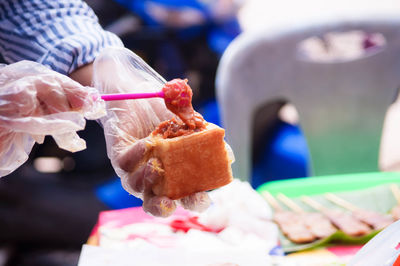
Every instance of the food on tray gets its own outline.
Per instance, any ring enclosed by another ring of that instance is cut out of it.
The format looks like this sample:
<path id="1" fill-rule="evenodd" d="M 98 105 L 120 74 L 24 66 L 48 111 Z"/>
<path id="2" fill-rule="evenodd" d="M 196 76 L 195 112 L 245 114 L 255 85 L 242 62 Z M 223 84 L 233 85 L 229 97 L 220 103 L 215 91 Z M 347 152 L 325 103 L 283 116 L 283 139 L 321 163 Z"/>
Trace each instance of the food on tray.
<path id="1" fill-rule="evenodd" d="M 367 234 L 371 232 L 371 231 L 370 227 L 366 224 L 357 219 L 350 214 L 346 212 L 339 210 L 325 210 L 323 213 L 335 226 L 346 234 L 350 236 L 362 236 Z"/>
<path id="2" fill-rule="evenodd" d="M 303 201 L 323 214 L 330 220 L 332 224 L 349 236 L 361 236 L 370 233 L 371 231 L 370 227 L 364 223 L 354 217 L 350 214 L 346 212 L 339 210 L 331 210 L 325 207 L 321 204 L 315 201 L 308 197 L 304 196 L 302 198 Z"/>
<path id="3" fill-rule="evenodd" d="M 318 238 L 309 230 L 304 222 L 302 214 L 292 211 L 285 211 L 279 204 L 271 194 L 265 191 L 263 194 L 264 198 L 268 201 L 272 208 L 275 210 L 273 218 L 274 222 L 278 225 L 283 234 L 290 240 L 295 243 L 308 243 L 313 241 Z"/>
<path id="4" fill-rule="evenodd" d="M 154 185 L 152 190 L 157 195 L 166 196 L 172 199 L 179 199 L 197 192 L 205 191 L 218 188 L 232 182 L 231 164 L 233 160 L 228 147 L 224 140 L 225 130 L 211 123 L 205 122 L 201 115 L 194 111 L 191 103 L 192 97 L 192 92 L 186 80 L 175 79 L 165 84 L 163 90 L 165 94 L 165 100 L 168 108 L 178 116 L 162 123 L 153 131 L 148 140 L 152 145 L 151 156 L 157 158 L 161 161 L 163 170 L 163 175 L 159 182 Z"/>
<path id="5" fill-rule="evenodd" d="M 274 222 L 276 222 L 284 235 L 290 240 L 295 243 L 306 243 L 311 242 L 317 239 L 317 238 L 307 227 L 302 218 L 302 215 L 291 211 L 276 211 L 273 218 Z"/>
<path id="6" fill-rule="evenodd" d="M 393 218 L 389 216 L 375 212 L 366 210 L 358 209 L 353 212 L 354 217 L 367 224 L 371 226 L 374 230 L 379 230 L 383 229 L 389 225 L 394 222 Z"/>
<path id="7" fill-rule="evenodd" d="M 293 211 L 301 215 L 301 218 L 308 229 L 315 237 L 320 238 L 324 238 L 329 236 L 336 232 L 337 230 L 327 218 L 323 214 L 315 212 L 306 212 L 297 204 L 292 200 L 287 197 L 284 194 L 280 193 L 276 197 L 285 204 L 289 208 Z"/>
<path id="8" fill-rule="evenodd" d="M 326 193 L 326 198 L 338 205 L 351 211 L 353 216 L 357 219 L 367 224 L 376 230 L 380 230 L 384 228 L 393 223 L 392 217 L 372 211 L 362 209 L 358 207 L 331 193 Z"/>
<path id="9" fill-rule="evenodd" d="M 276 185 L 274 184 L 268 185 L 259 189 L 259 193 L 266 199 L 275 212 L 279 212 L 279 208 L 278 204 L 285 204 L 286 207 L 297 214 L 303 214 L 302 219 L 292 214 L 288 219 L 298 220 L 302 224 L 315 236 L 315 241 L 309 242 L 297 243 L 288 238 L 288 234 L 280 234 L 280 241 L 282 248 L 285 252 L 295 252 L 318 247 L 322 245 L 341 244 L 364 244 L 377 234 L 382 228 L 388 225 L 395 219 L 400 218 L 400 190 L 397 184 L 393 185 L 386 184 L 357 191 L 345 192 L 338 194 L 344 197 L 339 197 L 331 193 L 327 193 L 313 196 L 306 196 L 293 198 L 289 198 L 278 191 L 288 191 L 288 193 L 296 194 L 300 192 L 293 189 L 299 189 L 297 179 L 296 182 Z M 332 205 L 327 199 L 346 209 L 345 210 Z M 276 198 L 267 192 L 269 189 L 276 193 Z M 357 206 L 342 198 L 348 199 L 357 203 Z M 396 207 L 393 197 L 390 194 L 390 188 L 397 203 Z M 310 213 L 308 205 L 317 212 Z M 389 209 L 394 219 L 387 215 Z M 333 227 L 335 231 L 331 233 L 327 233 Z M 314 189 L 308 193 L 316 193 L 316 188 Z M 317 220 L 321 217 L 323 218 L 322 222 Z M 282 232 L 281 226 L 277 228 Z M 323 225 L 325 225 L 330 229 L 326 229 Z M 309 190 L 304 190 L 305 194 Z"/>
<path id="10" fill-rule="evenodd" d="M 372 229 L 379 230 L 389 225 L 393 221 L 390 217 L 374 212 L 360 209 L 352 206 L 354 208 L 352 213 L 345 211 L 334 209 L 328 209 L 318 202 L 304 195 L 301 199 L 310 206 L 319 212 L 306 212 L 296 203 L 281 193 L 278 193 L 277 198 L 293 211 L 288 211 L 284 210 L 270 193 L 265 191 L 261 193 L 275 211 L 273 220 L 277 223 L 283 234 L 291 241 L 297 244 L 302 243 L 307 243 L 328 237 L 335 233 L 338 229 L 347 235 L 353 237 L 358 237 L 365 236 L 372 232 Z M 326 197 L 332 199 L 342 206 L 344 204 L 332 196 L 328 194 Z"/>
<path id="11" fill-rule="evenodd" d="M 330 221 L 330 220 L 320 213 L 314 212 L 309 212 L 302 214 L 302 218 L 308 229 L 319 239 L 327 237 L 331 235 L 337 231 L 337 228 L 334 227 Z"/>

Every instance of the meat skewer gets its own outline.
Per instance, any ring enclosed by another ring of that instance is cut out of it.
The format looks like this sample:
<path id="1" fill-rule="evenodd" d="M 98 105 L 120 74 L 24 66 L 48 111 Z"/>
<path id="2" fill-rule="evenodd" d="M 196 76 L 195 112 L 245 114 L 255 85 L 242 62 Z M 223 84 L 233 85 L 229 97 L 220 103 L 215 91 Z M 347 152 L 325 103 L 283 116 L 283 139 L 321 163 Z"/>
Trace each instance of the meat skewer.
<path id="1" fill-rule="evenodd" d="M 302 200 L 313 208 L 317 210 L 326 216 L 331 222 L 335 226 L 346 234 L 350 236 L 362 236 L 368 234 L 371 230 L 369 226 L 347 213 L 343 211 L 337 210 L 332 210 L 328 209 L 319 203 L 306 196 L 302 196 Z"/>
<path id="2" fill-rule="evenodd" d="M 392 184 L 390 187 L 393 194 L 397 202 L 397 205 L 391 210 L 391 214 L 392 216 L 395 220 L 399 220 L 400 218 L 400 191 L 397 185 L 396 184 Z"/>
<path id="3" fill-rule="evenodd" d="M 276 200 L 271 194 L 267 192 L 263 192 L 262 195 L 268 202 L 274 210 L 274 215 L 273 219 L 275 223 L 277 223 L 280 229 L 285 236 L 291 241 L 299 244 L 304 243 L 308 243 L 316 240 L 316 236 L 314 236 L 304 223 L 302 217 L 298 213 L 291 211 L 287 211 L 282 208 Z"/>
<path id="4" fill-rule="evenodd" d="M 376 230 L 380 230 L 384 228 L 393 223 L 392 217 L 387 215 L 381 214 L 373 211 L 367 210 L 362 209 L 333 194 L 328 192 L 325 196 L 327 199 L 340 206 L 351 211 L 354 217 L 363 222 L 369 225 Z"/>
<path id="5" fill-rule="evenodd" d="M 311 232 L 313 234 L 318 238 L 325 238 L 331 235 L 338 230 L 332 224 L 329 219 L 325 218 L 327 217 L 322 214 L 317 212 L 305 212 L 300 206 L 283 194 L 279 193 L 276 197 L 282 202 L 289 208 L 295 212 L 300 214 L 306 226 Z"/>

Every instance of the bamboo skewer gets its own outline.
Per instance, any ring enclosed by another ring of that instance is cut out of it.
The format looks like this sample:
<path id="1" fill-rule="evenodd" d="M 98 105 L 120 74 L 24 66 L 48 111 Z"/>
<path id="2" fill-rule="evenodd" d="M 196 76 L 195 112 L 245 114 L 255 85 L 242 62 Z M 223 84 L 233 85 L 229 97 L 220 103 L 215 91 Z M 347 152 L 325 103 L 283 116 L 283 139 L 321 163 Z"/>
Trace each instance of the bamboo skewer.
<path id="1" fill-rule="evenodd" d="M 310 206 L 324 214 L 331 222 L 334 225 L 348 235 L 353 236 L 361 236 L 366 234 L 370 232 L 370 227 L 353 217 L 349 214 L 339 210 L 330 210 L 325 207 L 321 204 L 310 198 L 303 195 L 302 200 Z"/>
<path id="2" fill-rule="evenodd" d="M 277 196 L 278 199 L 295 212 L 299 213 L 301 218 L 306 226 L 311 232 L 314 235 L 319 239 L 328 237 L 337 231 L 337 230 L 326 216 L 321 213 L 317 212 L 308 212 L 304 211 L 301 207 L 292 200 L 280 192 Z"/>
<path id="3" fill-rule="evenodd" d="M 262 195 L 267 201 L 275 211 L 284 211 L 282 207 L 280 206 L 278 202 L 268 191 L 264 191 L 263 193 L 262 191 Z"/>
<path id="4" fill-rule="evenodd" d="M 353 216 L 359 220 L 369 225 L 376 230 L 380 230 L 390 225 L 393 221 L 392 217 L 376 212 L 363 209 L 358 207 L 339 197 L 331 193 L 324 194 L 327 199 L 340 206 L 346 209 L 351 211 Z"/>
<path id="5" fill-rule="evenodd" d="M 300 213 L 305 213 L 305 211 L 297 204 L 292 200 L 288 198 L 288 197 L 281 193 L 278 193 L 277 196 L 278 199 L 282 202 L 289 208 L 295 212 Z"/>
<path id="6" fill-rule="evenodd" d="M 400 192 L 399 188 L 397 184 L 391 184 L 390 188 L 397 202 L 397 204 L 396 206 L 392 208 L 391 213 L 392 217 L 396 220 L 399 220 L 400 218 Z"/>
<path id="7" fill-rule="evenodd" d="M 302 195 L 301 200 L 316 210 L 323 213 L 325 212 L 323 211 L 327 211 L 327 208 L 326 208 L 321 204 L 311 199 L 311 198 L 307 196 L 303 196 Z"/>
<path id="8" fill-rule="evenodd" d="M 281 230 L 284 235 L 294 243 L 308 243 L 314 241 L 316 237 L 307 227 L 304 222 L 300 214 L 292 211 L 287 211 L 283 209 L 275 198 L 268 192 L 263 192 L 262 195 L 267 201 L 275 211 L 273 219 L 275 223 L 277 223 Z"/>
<path id="9" fill-rule="evenodd" d="M 325 196 L 327 199 L 340 206 L 353 212 L 354 212 L 360 209 L 361 208 L 359 208 L 343 199 L 331 193 L 326 193 Z"/>

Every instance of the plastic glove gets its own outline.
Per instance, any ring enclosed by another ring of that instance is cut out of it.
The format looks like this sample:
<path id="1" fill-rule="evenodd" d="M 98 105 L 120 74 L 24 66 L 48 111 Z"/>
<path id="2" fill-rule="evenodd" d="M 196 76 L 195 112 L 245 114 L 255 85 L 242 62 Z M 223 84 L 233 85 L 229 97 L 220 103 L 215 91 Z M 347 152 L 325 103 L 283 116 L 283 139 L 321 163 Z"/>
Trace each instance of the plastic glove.
<path id="1" fill-rule="evenodd" d="M 143 207 L 145 211 L 157 216 L 167 217 L 174 212 L 177 203 L 188 209 L 199 211 L 203 210 L 209 206 L 210 200 L 206 192 L 193 194 L 176 202 L 168 198 L 154 195 L 151 189 L 153 185 L 162 175 L 163 170 L 161 162 L 156 158 L 149 158 L 148 152 L 151 147 L 145 138 L 162 122 L 175 116 L 166 107 L 163 99 L 141 99 L 139 100 L 107 102 L 108 115 L 101 119 L 106 139 L 108 155 L 114 168 L 118 175 L 125 190 L 139 198 L 143 199 Z M 94 61 L 94 85 L 102 94 L 136 92 L 147 92 L 160 91 L 165 81 L 140 58 L 125 48 L 108 48 Z"/>
<path id="2" fill-rule="evenodd" d="M 26 161 L 35 142 L 43 143 L 45 135 L 52 135 L 59 147 L 72 152 L 80 151 L 86 148 L 86 143 L 77 135 L 76 131 L 84 129 L 85 125 L 85 117 L 89 119 L 97 119 L 105 114 L 105 105 L 94 88 L 85 87 L 65 76 L 55 72 L 37 63 L 29 61 L 23 61 L 9 65 L 0 66 L 0 177 L 11 173 Z"/>

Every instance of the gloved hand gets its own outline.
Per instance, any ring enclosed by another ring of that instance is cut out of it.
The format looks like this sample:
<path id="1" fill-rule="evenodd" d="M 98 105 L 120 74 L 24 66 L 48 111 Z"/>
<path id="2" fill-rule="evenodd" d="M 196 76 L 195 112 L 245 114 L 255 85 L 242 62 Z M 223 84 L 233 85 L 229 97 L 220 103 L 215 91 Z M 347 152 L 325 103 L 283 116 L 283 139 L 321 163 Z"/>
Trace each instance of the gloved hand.
<path id="1" fill-rule="evenodd" d="M 150 147 L 145 138 L 162 122 L 175 116 L 166 107 L 163 99 L 142 99 L 136 100 L 107 102 L 107 116 L 101 119 L 106 139 L 108 155 L 114 168 L 121 179 L 124 189 L 143 200 L 143 207 L 145 211 L 157 216 L 167 217 L 175 210 L 177 202 L 187 209 L 201 211 L 208 207 L 211 202 L 206 192 L 202 192 L 189 196 L 178 201 L 174 201 L 168 198 L 154 195 L 151 189 L 153 185 L 162 175 L 163 171 L 161 162 L 156 158 L 149 158 L 149 152 Z M 94 85 L 102 94 L 117 93 L 149 92 L 160 91 L 165 81 L 140 58 L 125 48 L 108 48 L 94 61 Z"/>
<path id="2" fill-rule="evenodd" d="M 68 77 L 55 72 L 37 63 L 29 61 L 21 61 L 10 65 L 4 65 L 0 67 L 0 177 L 12 172 L 26 161 L 35 142 L 42 143 L 46 135 L 52 135 L 59 147 L 72 152 L 79 151 L 86 148 L 86 143 L 75 132 L 85 128 L 85 117 L 89 119 L 97 119 L 105 114 L 105 105 L 94 88 L 84 87 Z"/>

